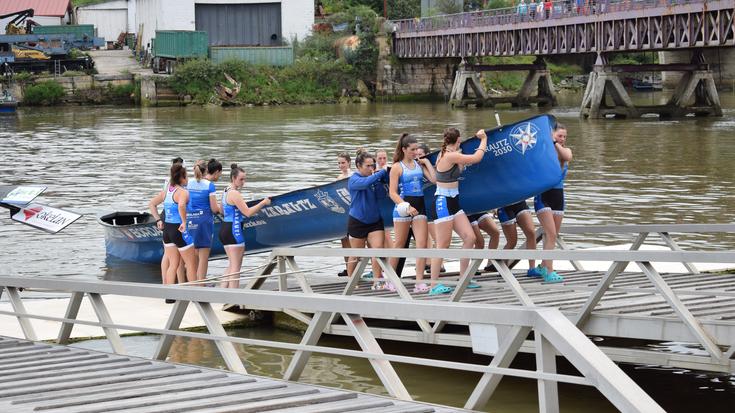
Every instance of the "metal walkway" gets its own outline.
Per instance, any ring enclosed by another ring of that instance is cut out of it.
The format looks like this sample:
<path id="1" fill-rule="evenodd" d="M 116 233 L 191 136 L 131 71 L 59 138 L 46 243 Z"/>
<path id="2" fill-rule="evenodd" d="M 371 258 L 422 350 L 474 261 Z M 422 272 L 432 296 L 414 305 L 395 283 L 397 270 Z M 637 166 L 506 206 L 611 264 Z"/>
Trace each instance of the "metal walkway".
<path id="1" fill-rule="evenodd" d="M 199 367 L 168 363 L 68 347 L 0 337 L 0 412 L 30 412 L 34 411 L 91 413 L 113 410 L 121 412 L 261 412 L 346 412 L 358 410 L 362 412 L 452 412 L 460 410 L 413 402 L 395 400 L 377 396 L 234 373 Z"/>

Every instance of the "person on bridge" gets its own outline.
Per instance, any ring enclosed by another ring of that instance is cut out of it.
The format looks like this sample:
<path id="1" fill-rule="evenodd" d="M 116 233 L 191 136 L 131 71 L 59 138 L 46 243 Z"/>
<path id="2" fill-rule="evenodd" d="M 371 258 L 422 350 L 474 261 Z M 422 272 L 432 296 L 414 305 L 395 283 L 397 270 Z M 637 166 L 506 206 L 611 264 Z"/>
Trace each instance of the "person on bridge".
<path id="1" fill-rule="evenodd" d="M 349 178 L 348 188 L 352 202 L 350 206 L 347 230 L 352 248 L 365 248 L 366 244 L 371 248 L 384 248 L 384 224 L 380 213 L 379 200 L 386 197 L 384 184 L 388 175 L 386 170 L 375 170 L 376 166 L 375 157 L 365 150 L 359 150 L 355 162 L 357 171 Z M 374 276 L 373 290 L 381 290 L 389 287 L 382 282 L 382 269 L 374 258 L 371 265 Z M 356 266 L 356 261 L 352 259 L 348 263 L 348 274 L 352 275 Z"/>
<path id="2" fill-rule="evenodd" d="M 564 179 L 568 169 L 568 165 L 572 160 L 572 151 L 565 147 L 567 135 L 566 127 L 562 124 L 557 122 L 554 128 L 552 135 L 553 142 L 562 171 L 562 178 L 558 184 L 553 188 L 535 196 L 534 203 L 537 218 L 544 231 L 543 242 L 543 250 L 554 250 L 556 241 L 562 222 L 564 211 Z M 543 260 L 541 265 L 537 268 L 539 273 L 543 278 L 545 282 L 552 283 L 562 282 L 563 278 L 553 271 L 553 260 Z"/>
<path id="3" fill-rule="evenodd" d="M 427 248 L 427 241 L 428 227 L 423 187 L 424 180 L 434 183 L 436 181 L 434 169 L 429 160 L 425 158 L 417 159 L 418 142 L 416 138 L 404 132 L 399 138 L 393 158 L 393 164 L 390 170 L 389 196 L 396 205 L 393 211 L 393 219 L 395 238 L 392 248 L 403 248 L 408 240 L 409 230 L 413 230 L 417 248 Z M 425 269 L 425 257 L 416 259 L 416 282 L 413 292 L 418 293 L 428 292 L 429 288 L 423 281 Z M 391 258 L 390 263 L 393 268 L 397 268 L 398 258 Z"/>
<path id="4" fill-rule="evenodd" d="M 536 18 L 537 6 L 536 0 L 531 0 L 528 6 L 529 11 L 529 15 L 532 20 Z M 539 0 L 540 2 L 544 0 Z"/>
<path id="5" fill-rule="evenodd" d="M 265 198 L 252 207 L 248 206 L 240 191 L 245 185 L 245 171 L 235 163 L 231 164 L 230 183 L 223 193 L 222 202 L 222 208 L 224 217 L 219 236 L 228 257 L 228 264 L 219 287 L 226 288 L 238 288 L 245 246 L 245 242 L 243 225 L 244 217 L 250 217 L 256 214 L 264 207 L 271 204 L 270 198 Z"/>
<path id="6" fill-rule="evenodd" d="M 460 207 L 459 192 L 459 179 L 464 166 L 480 162 L 487 150 L 487 136 L 484 130 L 479 130 L 476 135 L 481 140 L 474 154 L 466 155 L 461 153 L 460 143 L 460 131 L 454 128 L 448 128 L 444 130 L 442 148 L 436 162 L 435 222 L 437 248 L 444 249 L 449 247 L 453 230 L 461 237 L 463 249 L 473 249 L 475 242 L 475 234 L 464 212 Z M 450 293 L 453 289 L 437 283 L 443 258 L 431 258 L 431 286 L 430 295 Z M 460 273 L 463 274 L 469 263 L 469 259 L 462 259 L 460 263 Z"/>
<path id="7" fill-rule="evenodd" d="M 517 7 L 517 9 L 518 15 L 522 17 L 528 14 L 528 7 L 524 0 L 520 0 L 520 2 Z"/>

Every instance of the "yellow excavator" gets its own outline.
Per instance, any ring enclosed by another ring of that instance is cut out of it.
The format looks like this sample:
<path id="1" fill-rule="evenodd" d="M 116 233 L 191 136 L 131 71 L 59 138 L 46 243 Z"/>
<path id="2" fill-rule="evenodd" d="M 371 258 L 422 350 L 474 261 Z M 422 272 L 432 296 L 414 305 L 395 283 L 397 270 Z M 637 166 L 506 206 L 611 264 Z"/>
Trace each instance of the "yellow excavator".
<path id="1" fill-rule="evenodd" d="M 5 28 L 5 35 L 17 35 L 32 34 L 32 28 L 38 24 L 29 18 L 34 16 L 34 9 L 27 9 L 3 15 L 0 15 L 0 19 L 15 17 L 9 21 Z M 15 46 L 12 47 L 12 52 L 16 59 L 26 59 L 47 60 L 51 58 L 41 51 L 33 49 L 26 49 Z"/>

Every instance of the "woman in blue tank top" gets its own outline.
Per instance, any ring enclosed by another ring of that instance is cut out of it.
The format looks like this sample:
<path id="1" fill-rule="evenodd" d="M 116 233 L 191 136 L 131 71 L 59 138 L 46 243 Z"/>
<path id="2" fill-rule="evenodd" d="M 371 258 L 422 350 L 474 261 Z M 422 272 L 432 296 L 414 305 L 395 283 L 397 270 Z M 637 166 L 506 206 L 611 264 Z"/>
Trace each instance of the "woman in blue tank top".
<path id="1" fill-rule="evenodd" d="M 568 165 L 572 160 L 572 150 L 566 147 L 567 130 L 565 126 L 557 122 L 552 133 L 552 137 L 559 162 L 563 172 L 563 176 L 560 182 L 553 188 L 534 197 L 534 205 L 538 221 L 544 230 L 543 245 L 543 250 L 554 250 L 557 236 L 560 230 L 564 213 L 564 179 L 568 169 Z M 562 282 L 563 278 L 553 271 L 553 260 L 544 260 L 534 271 L 534 275 L 542 277 L 546 283 Z"/>
<path id="2" fill-rule="evenodd" d="M 151 213 L 159 224 L 162 220 L 157 210 L 157 205 L 164 204 L 165 218 L 163 222 L 163 242 L 169 264 L 164 279 L 164 284 L 173 284 L 176 280 L 176 274 L 180 261 L 183 260 L 186 270 L 187 281 L 195 281 L 197 268 L 196 256 L 193 246 L 193 240 L 187 229 L 187 204 L 189 200 L 189 193 L 185 187 L 188 181 L 186 171 L 182 164 L 176 163 L 171 167 L 168 187 L 157 196 L 152 199 L 149 205 Z"/>
<path id="3" fill-rule="evenodd" d="M 466 155 L 461 153 L 460 142 L 460 132 L 454 128 L 447 128 L 444 132 L 444 137 L 441 151 L 436 162 L 435 225 L 437 249 L 444 249 L 450 246 L 453 231 L 457 233 L 462 240 L 463 248 L 472 249 L 475 243 L 475 235 L 471 225 L 460 205 L 459 198 L 458 180 L 464 166 L 480 162 L 483 158 L 487 148 L 487 136 L 484 130 L 478 131 L 476 135 L 480 138 L 480 143 L 474 154 Z M 437 282 L 442 262 L 442 258 L 432 258 L 431 263 L 431 284 L 430 295 L 450 293 L 453 289 Z M 460 261 L 460 274 L 464 273 L 470 260 L 465 259 Z"/>
<path id="4" fill-rule="evenodd" d="M 270 198 L 265 198 L 253 207 L 249 207 L 240 192 L 245 183 L 245 171 L 236 164 L 231 164 L 230 183 L 222 196 L 223 223 L 219 235 L 228 258 L 228 265 L 220 284 L 221 288 L 238 288 L 241 269 L 245 246 L 244 231 L 242 225 L 245 217 L 250 217 L 256 214 L 265 206 L 270 205 Z"/>
<path id="5" fill-rule="evenodd" d="M 190 195 L 190 200 L 188 206 L 188 229 L 193 239 L 198 259 L 197 280 L 202 280 L 206 278 L 208 269 L 208 262 L 213 239 L 214 219 L 214 214 L 221 213 L 216 197 L 215 183 L 221 175 L 222 165 L 216 159 L 212 159 L 208 162 L 203 160 L 198 160 L 194 167 L 195 180 L 189 180 L 187 187 Z"/>
<path id="6" fill-rule="evenodd" d="M 426 158 L 417 159 L 418 141 L 407 133 L 403 133 L 397 143 L 390 172 L 389 196 L 396 205 L 393 210 L 394 238 L 393 248 L 403 248 L 408 238 L 409 230 L 413 230 L 417 248 L 427 248 L 427 240 L 428 228 L 426 208 L 424 200 L 423 184 L 425 180 L 434 184 L 435 180 L 434 168 Z M 417 258 L 416 265 L 416 283 L 414 287 L 414 292 L 419 293 L 428 292 L 428 287 L 423 281 L 425 269 L 425 258 Z M 390 263 L 393 268 L 397 268 L 398 258 L 391 258 Z"/>

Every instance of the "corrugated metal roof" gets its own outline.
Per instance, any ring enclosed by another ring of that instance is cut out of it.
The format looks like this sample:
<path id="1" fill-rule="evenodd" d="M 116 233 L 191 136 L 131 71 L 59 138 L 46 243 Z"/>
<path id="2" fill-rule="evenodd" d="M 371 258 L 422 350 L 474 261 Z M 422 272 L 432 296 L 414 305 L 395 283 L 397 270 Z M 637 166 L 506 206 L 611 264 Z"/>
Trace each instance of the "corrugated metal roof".
<path id="1" fill-rule="evenodd" d="M 4 15 L 10 13 L 27 9 L 34 9 L 34 16 L 44 16 L 63 17 L 67 11 L 71 9 L 71 0 L 0 0 L 0 15 Z"/>

